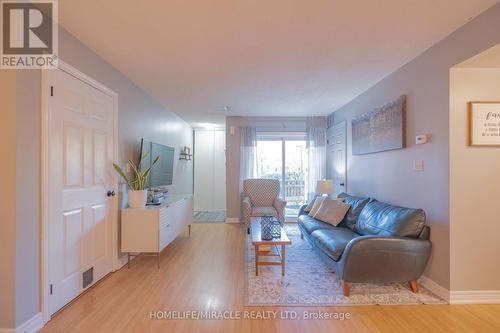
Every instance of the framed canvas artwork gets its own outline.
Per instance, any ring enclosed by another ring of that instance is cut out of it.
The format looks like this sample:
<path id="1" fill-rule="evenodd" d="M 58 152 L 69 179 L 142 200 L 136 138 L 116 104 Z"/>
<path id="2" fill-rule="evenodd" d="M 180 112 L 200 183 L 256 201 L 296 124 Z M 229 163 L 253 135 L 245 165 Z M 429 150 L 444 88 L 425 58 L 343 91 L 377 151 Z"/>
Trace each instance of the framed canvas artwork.
<path id="1" fill-rule="evenodd" d="M 375 109 L 352 120 L 352 151 L 353 155 L 360 155 L 398 149 L 406 148 L 406 96 L 403 95 L 396 100 Z"/>
<path id="2" fill-rule="evenodd" d="M 468 142 L 470 147 L 471 146 L 500 147 L 500 102 L 469 102 L 468 105 L 469 131 L 469 138 Z"/>

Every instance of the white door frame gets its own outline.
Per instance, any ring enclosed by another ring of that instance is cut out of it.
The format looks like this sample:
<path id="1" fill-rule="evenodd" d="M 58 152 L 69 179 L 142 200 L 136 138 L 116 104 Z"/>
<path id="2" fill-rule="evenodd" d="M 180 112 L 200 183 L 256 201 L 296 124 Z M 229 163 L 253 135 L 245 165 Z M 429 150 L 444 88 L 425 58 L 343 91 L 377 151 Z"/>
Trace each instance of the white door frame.
<path id="1" fill-rule="evenodd" d="M 53 69 L 41 70 L 41 310 L 44 324 L 50 320 L 49 295 L 49 273 L 48 214 L 49 180 L 48 173 L 49 149 L 48 144 L 49 140 L 49 101 L 51 96 L 52 74 Z M 113 99 L 113 142 L 113 159 L 116 161 L 118 157 L 118 94 L 95 80 L 59 59 L 57 68 L 104 93 Z M 112 253 L 112 266 L 113 272 L 121 267 L 118 258 L 118 227 L 117 223 L 118 207 L 117 195 L 110 202 L 111 209 L 112 241 L 113 252 Z M 117 192 L 118 186 L 116 175 L 112 176 L 112 186 Z"/>

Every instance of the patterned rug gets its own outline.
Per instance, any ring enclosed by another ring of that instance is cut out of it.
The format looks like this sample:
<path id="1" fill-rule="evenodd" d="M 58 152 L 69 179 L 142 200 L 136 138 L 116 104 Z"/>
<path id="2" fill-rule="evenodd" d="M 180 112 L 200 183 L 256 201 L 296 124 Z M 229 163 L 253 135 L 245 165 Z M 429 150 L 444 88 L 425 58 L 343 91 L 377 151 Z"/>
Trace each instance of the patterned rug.
<path id="1" fill-rule="evenodd" d="M 194 223 L 221 223 L 225 222 L 226 216 L 226 211 L 196 211 L 195 213 L 194 211 L 193 219 Z"/>
<path id="2" fill-rule="evenodd" d="M 404 285 L 396 283 L 390 284 L 352 284 L 350 297 L 343 296 L 341 283 L 338 277 L 315 252 L 307 240 L 300 239 L 300 232 L 297 225 L 286 225 L 285 229 L 292 244 L 286 247 L 286 266 L 285 277 L 281 276 L 281 266 L 259 266 L 259 276 L 255 276 L 254 249 L 251 243 L 251 238 L 247 236 L 247 246 L 246 250 L 247 262 L 247 292 L 246 297 L 247 305 L 287 305 L 315 306 L 322 305 L 366 305 L 383 304 L 387 305 L 404 304 L 447 304 L 443 300 L 421 287 L 419 294 L 414 294 Z"/>

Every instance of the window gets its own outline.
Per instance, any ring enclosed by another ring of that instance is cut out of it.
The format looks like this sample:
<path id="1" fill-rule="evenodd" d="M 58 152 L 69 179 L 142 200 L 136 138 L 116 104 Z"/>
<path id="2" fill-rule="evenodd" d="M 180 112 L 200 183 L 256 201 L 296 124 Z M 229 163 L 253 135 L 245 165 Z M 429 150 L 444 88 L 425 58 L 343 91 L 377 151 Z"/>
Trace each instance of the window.
<path id="1" fill-rule="evenodd" d="M 257 138 L 257 175 L 259 178 L 276 179 L 280 181 L 281 195 L 287 203 L 285 211 L 285 215 L 289 217 L 296 217 L 301 206 L 306 203 L 306 198 L 305 183 L 307 171 L 307 158 L 305 133 L 299 132 L 292 132 L 290 133 L 258 133 Z"/>

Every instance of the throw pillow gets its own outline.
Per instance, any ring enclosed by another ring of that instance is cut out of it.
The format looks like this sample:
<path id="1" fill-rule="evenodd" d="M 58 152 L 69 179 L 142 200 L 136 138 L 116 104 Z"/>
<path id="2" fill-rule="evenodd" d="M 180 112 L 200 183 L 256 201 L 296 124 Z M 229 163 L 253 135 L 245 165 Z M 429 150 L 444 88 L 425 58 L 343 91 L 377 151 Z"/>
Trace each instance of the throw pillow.
<path id="1" fill-rule="evenodd" d="M 324 196 L 318 196 L 315 200 L 313 206 L 309 212 L 308 216 L 314 217 L 314 216 L 320 207 L 323 201 L 326 197 Z"/>
<path id="2" fill-rule="evenodd" d="M 314 216 L 314 218 L 319 220 L 330 224 L 336 226 L 342 221 L 349 209 L 351 205 L 343 203 L 337 200 L 333 200 L 327 197 L 328 198 L 324 199 L 320 207 Z"/>
<path id="3" fill-rule="evenodd" d="M 318 196 L 315 196 L 308 204 L 306 207 L 305 209 L 304 207 L 304 212 L 310 212 L 313 207 L 313 206 L 315 202 L 316 198 L 318 198 Z"/>

